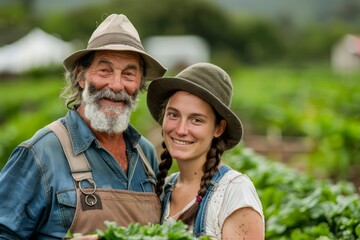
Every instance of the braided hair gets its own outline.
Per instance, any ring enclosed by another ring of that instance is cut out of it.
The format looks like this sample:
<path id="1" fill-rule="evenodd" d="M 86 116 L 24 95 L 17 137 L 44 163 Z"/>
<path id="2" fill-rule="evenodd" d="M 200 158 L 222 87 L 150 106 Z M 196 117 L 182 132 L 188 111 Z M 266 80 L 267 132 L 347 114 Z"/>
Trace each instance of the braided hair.
<path id="1" fill-rule="evenodd" d="M 198 195 L 196 196 L 196 200 L 194 204 L 179 216 L 178 220 L 182 220 L 185 224 L 190 225 L 194 222 L 200 203 L 202 199 L 205 195 L 208 187 L 210 186 L 212 177 L 216 174 L 218 168 L 221 161 L 221 157 L 227 147 L 226 142 L 222 136 L 212 139 L 211 147 L 207 155 L 206 161 L 203 166 L 203 176 L 202 176 L 199 188 Z M 160 197 L 163 191 L 163 186 L 165 182 L 165 179 L 171 166 L 173 161 L 171 156 L 164 142 L 162 142 L 163 151 L 160 156 L 161 160 L 159 167 L 159 171 L 157 177 L 156 194 Z M 216 123 L 219 125 L 221 118 L 214 109 L 216 116 Z M 164 109 L 161 114 L 160 122 L 162 122 L 164 114 Z"/>
<path id="2" fill-rule="evenodd" d="M 168 174 L 168 170 L 169 170 L 171 166 L 173 161 L 171 156 L 167 148 L 166 147 L 165 142 L 162 142 L 163 152 L 162 152 L 160 157 L 161 159 L 161 161 L 159 165 L 159 170 L 157 176 L 157 183 L 155 189 L 156 194 L 160 197 L 163 191 L 163 186 L 165 182 L 165 179 Z"/>

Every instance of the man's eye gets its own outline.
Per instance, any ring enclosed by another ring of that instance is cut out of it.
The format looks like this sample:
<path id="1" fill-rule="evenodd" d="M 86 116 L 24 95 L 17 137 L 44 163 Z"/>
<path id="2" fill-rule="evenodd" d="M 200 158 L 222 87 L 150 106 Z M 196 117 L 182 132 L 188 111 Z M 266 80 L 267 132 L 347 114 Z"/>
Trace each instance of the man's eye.
<path id="1" fill-rule="evenodd" d="M 136 75 L 134 71 L 126 71 L 122 73 L 124 74 L 123 75 L 127 77 L 130 77 L 132 80 Z"/>
<path id="2" fill-rule="evenodd" d="M 132 72 L 125 72 L 124 74 L 129 76 L 133 76 L 135 74 Z"/>
<path id="3" fill-rule="evenodd" d="M 112 71 L 109 69 L 102 69 L 99 71 L 106 73 L 108 73 Z"/>

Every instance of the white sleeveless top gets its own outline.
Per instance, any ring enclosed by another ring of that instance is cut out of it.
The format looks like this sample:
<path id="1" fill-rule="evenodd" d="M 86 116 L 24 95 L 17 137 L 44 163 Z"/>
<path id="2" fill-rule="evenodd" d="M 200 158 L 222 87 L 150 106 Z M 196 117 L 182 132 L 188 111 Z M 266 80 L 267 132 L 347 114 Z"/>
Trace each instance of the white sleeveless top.
<path id="1" fill-rule="evenodd" d="M 260 214 L 264 223 L 264 217 L 261 203 L 255 188 L 251 180 L 245 175 L 233 170 L 229 170 L 220 180 L 213 194 L 209 200 L 206 218 L 206 236 L 209 236 L 212 240 L 221 239 L 221 231 L 226 218 L 238 209 L 246 207 L 251 207 Z M 166 208 L 164 213 L 164 223 L 170 223 L 174 222 L 176 217 L 190 207 L 195 200 L 190 203 L 179 213 L 172 217 L 169 216 L 170 204 L 170 200 Z"/>

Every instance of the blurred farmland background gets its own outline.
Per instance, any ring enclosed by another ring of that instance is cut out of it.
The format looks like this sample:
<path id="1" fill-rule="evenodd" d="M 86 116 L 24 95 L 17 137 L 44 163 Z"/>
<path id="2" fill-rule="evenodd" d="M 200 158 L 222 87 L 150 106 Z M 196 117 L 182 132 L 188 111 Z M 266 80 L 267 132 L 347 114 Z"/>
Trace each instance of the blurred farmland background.
<path id="1" fill-rule="evenodd" d="M 173 75 L 193 61 L 209 61 L 219 65 L 230 73 L 234 87 L 233 108 L 243 121 L 245 133 L 243 142 L 225 157 L 233 167 L 250 175 L 258 190 L 262 201 L 267 222 L 267 239 L 315 239 L 320 236 L 328 236 L 320 239 L 355 239 L 360 237 L 360 205 L 358 196 L 360 181 L 360 3 L 356 0 L 292 0 L 84 0 L 0 0 L 0 169 L 4 166 L 12 150 L 22 141 L 32 136 L 38 129 L 65 114 L 66 110 L 59 95 L 64 85 L 61 61 L 70 51 L 85 47 L 92 32 L 108 13 L 125 13 L 136 27 L 147 50 L 158 57 L 169 70 L 167 75 Z M 160 139 L 160 130 L 148 113 L 143 93 L 138 108 L 132 116 L 132 124 L 158 147 Z M 316 180 L 328 182 L 335 185 L 324 185 Z"/>

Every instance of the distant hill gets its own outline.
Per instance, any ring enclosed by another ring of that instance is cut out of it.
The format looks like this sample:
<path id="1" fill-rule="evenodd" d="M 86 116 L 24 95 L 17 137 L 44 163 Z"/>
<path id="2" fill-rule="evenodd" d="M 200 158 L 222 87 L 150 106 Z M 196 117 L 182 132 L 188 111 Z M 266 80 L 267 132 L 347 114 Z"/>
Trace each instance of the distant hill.
<path id="1" fill-rule="evenodd" d="M 229 11 L 229 13 L 253 16 L 258 16 L 262 18 L 279 21 L 287 21 L 295 26 L 300 27 L 307 26 L 310 24 L 317 23 L 321 24 L 339 20 L 345 21 L 348 24 L 355 26 L 360 31 L 360 4 L 360 0 L 208 0 Z M 49 9 L 68 10 L 90 5 L 103 4 L 112 0 L 60 0 L 31 0 L 34 1 L 36 10 L 40 13 Z M 167 1 L 165 0 L 157 0 L 160 1 Z"/>
<path id="2" fill-rule="evenodd" d="M 235 14 L 240 13 L 250 15 L 256 15 L 273 20 L 286 20 L 291 21 L 297 25 L 302 26 L 317 23 L 326 23 L 332 21 L 341 19 L 351 24 L 359 26 L 360 22 L 360 0 L 278 0 L 210 0 L 213 2 Z M 360 33 L 360 27 L 358 27 L 359 31 Z"/>
<path id="3" fill-rule="evenodd" d="M 342 20 L 358 28 L 360 33 L 360 0 L 207 0 L 229 11 L 229 13 L 256 16 L 271 20 L 284 21 L 289 21 L 297 26 L 305 26 L 314 23 L 325 23 L 337 20 Z M 89 5 L 103 4 L 112 0 L 60 0 L 0 0 L 0 7 L 8 4 L 12 4 L 18 2 L 29 1 L 33 4 L 33 9 L 39 14 L 51 10 L 62 11 L 67 11 Z M 167 1 L 165 0 L 157 0 L 160 1 Z"/>
<path id="4" fill-rule="evenodd" d="M 35 10 L 40 13 L 48 10 L 55 9 L 59 11 L 60 10 L 65 10 L 67 11 L 86 6 L 103 4 L 112 0 L 61 0 L 33 0 L 35 3 Z"/>

